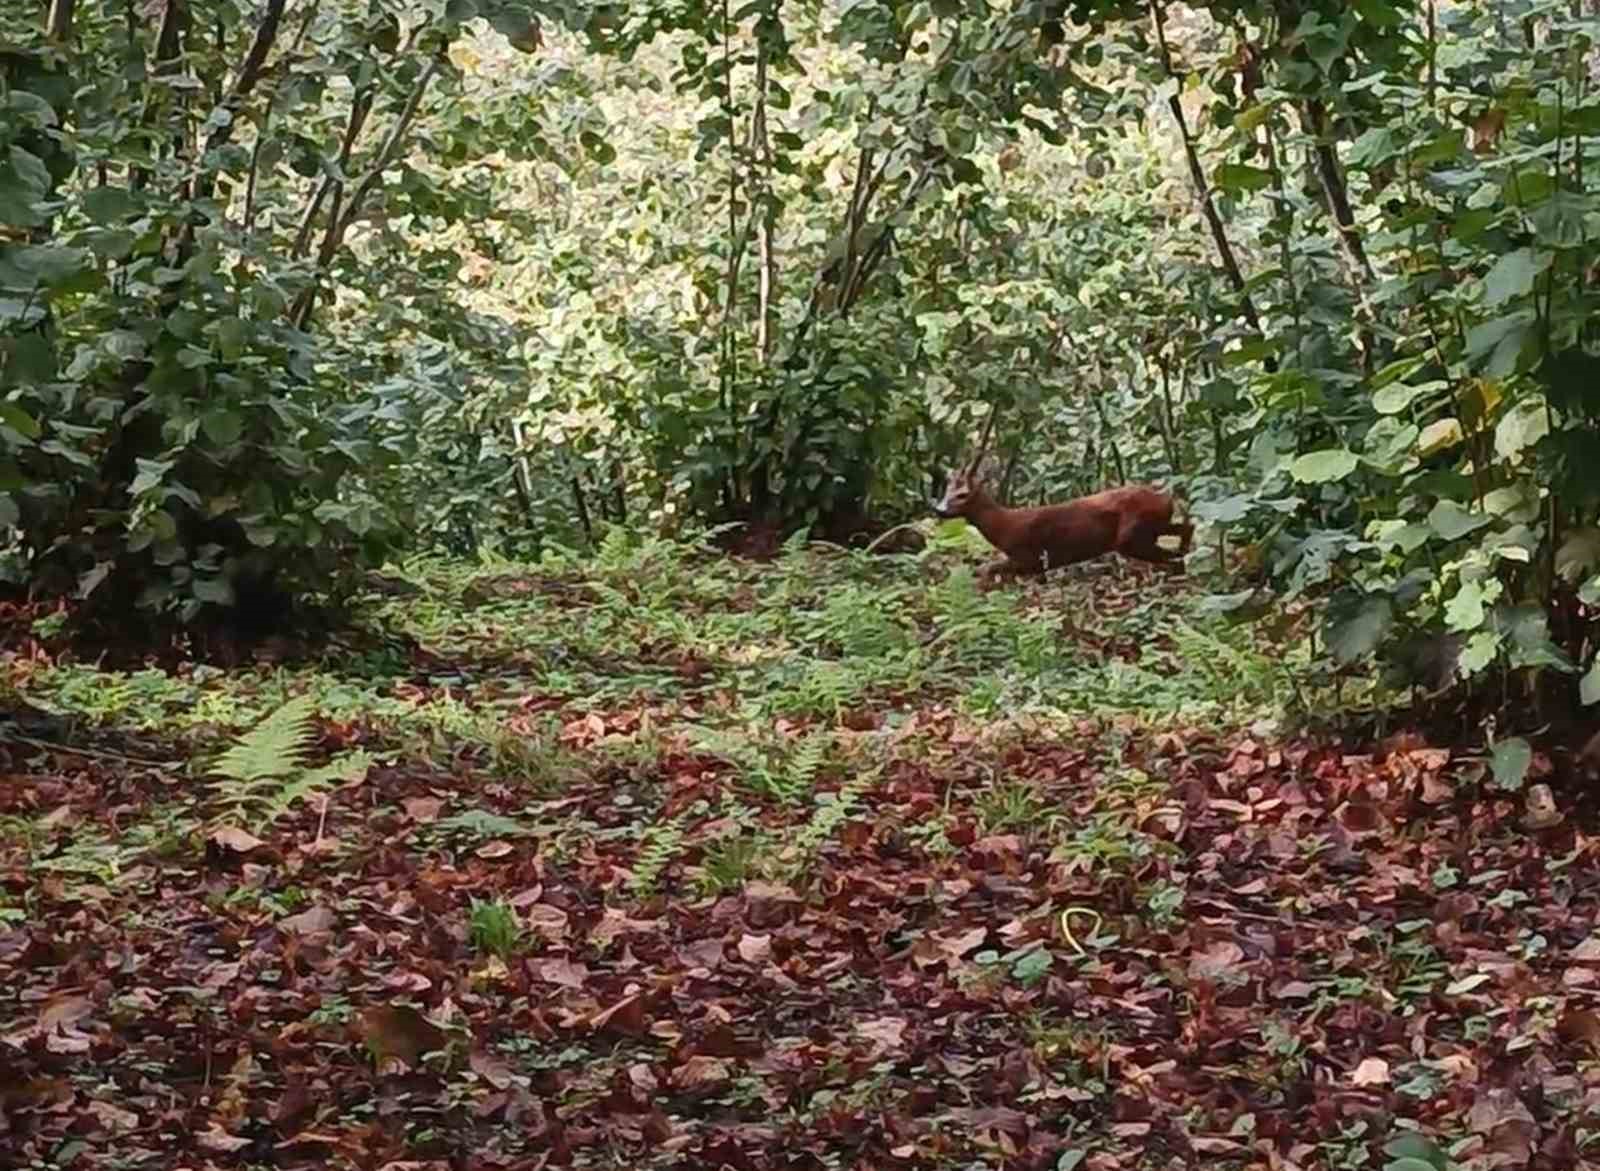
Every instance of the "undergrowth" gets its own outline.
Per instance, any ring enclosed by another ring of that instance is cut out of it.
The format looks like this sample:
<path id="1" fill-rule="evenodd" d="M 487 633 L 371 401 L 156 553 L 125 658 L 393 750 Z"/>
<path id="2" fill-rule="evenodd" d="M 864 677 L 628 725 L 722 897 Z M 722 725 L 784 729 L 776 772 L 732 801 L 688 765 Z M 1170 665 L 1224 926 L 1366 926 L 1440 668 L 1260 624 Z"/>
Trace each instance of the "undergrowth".
<path id="1" fill-rule="evenodd" d="M 1112 562 L 1073 568 L 1044 582 L 987 591 L 978 586 L 971 533 L 941 525 L 922 555 L 880 557 L 791 541 L 772 563 L 751 563 L 714 554 L 705 547 L 610 533 L 592 557 L 553 549 L 536 564 L 418 559 L 392 569 L 421 592 L 368 598 L 369 620 L 417 639 L 427 659 L 344 661 L 335 650 L 312 667 L 111 671 L 64 659 L 5 660 L 4 684 L 82 729 L 157 736 L 192 753 L 191 773 L 211 775 L 207 820 L 258 830 L 320 808 L 330 788 L 384 759 L 481 778 L 501 794 L 493 809 L 459 801 L 405 835 L 412 848 L 465 855 L 499 841 L 533 840 L 553 856 L 567 856 L 590 836 L 634 843 L 625 889 L 639 898 L 682 881 L 711 892 L 757 877 L 796 878 L 843 825 L 862 814 L 893 762 L 918 754 L 917 721 L 942 711 L 999 749 L 1054 728 L 1069 739 L 1078 720 L 1236 727 L 1293 716 L 1309 703 L 1296 650 L 1264 643 L 1258 631 L 1208 615 L 1192 588 Z M 41 828 L 26 816 L 0 828 L 42 870 L 102 877 L 128 862 L 127 838 L 94 826 Z M 1046 828 L 1058 817 L 1050 796 L 993 771 L 973 800 L 986 832 Z M 1110 807 L 1058 839 L 1058 849 L 1086 866 L 1137 861 L 1144 846 Z M 614 791 L 617 825 L 574 827 L 538 814 L 539 805 L 587 783 Z M 311 762 L 312 718 L 370 752 Z M 919 850 L 948 851 L 950 824 L 938 818 L 905 829 Z M 666 814 L 668 788 L 690 776 L 710 788 Z"/>

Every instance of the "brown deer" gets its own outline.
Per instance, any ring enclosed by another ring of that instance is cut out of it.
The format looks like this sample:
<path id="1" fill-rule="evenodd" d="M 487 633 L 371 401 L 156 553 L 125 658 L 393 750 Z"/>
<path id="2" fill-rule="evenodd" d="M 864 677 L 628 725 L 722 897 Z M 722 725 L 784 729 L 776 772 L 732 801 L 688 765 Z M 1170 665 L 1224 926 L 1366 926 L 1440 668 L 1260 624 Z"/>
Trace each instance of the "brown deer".
<path id="1" fill-rule="evenodd" d="M 1000 505 L 984 487 L 982 469 L 996 414 L 992 410 L 973 458 L 952 476 L 943 499 L 933 506 L 936 514 L 944 518 L 962 517 L 975 526 L 992 546 L 1005 556 L 1003 561 L 984 570 L 987 577 L 1041 575 L 1053 568 L 1089 560 L 1111 552 L 1167 568 L 1179 567 L 1191 544 L 1193 523 L 1173 521 L 1174 500 L 1168 492 L 1150 486 L 1132 485 L 1109 489 L 1061 504 L 1030 508 L 1010 508 Z M 1159 544 L 1160 537 L 1177 536 L 1180 547 L 1173 551 Z"/>

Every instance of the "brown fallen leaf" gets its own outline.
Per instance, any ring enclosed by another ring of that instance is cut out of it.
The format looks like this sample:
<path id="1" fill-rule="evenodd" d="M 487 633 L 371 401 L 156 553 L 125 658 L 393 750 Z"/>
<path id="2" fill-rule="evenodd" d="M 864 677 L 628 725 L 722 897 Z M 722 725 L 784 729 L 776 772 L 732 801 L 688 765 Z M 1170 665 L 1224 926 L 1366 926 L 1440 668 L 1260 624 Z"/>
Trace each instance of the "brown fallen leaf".
<path id="1" fill-rule="evenodd" d="M 1242 948 L 1230 940 L 1217 940 L 1201 952 L 1195 953 L 1190 962 L 1188 972 L 1191 979 L 1214 981 L 1243 961 L 1244 955 Z"/>
<path id="2" fill-rule="evenodd" d="M 139 1115 L 107 1102 L 98 1100 L 92 1100 L 86 1105 L 89 1111 L 100 1125 L 111 1131 L 127 1131 L 136 1128 L 140 1122 Z"/>
<path id="3" fill-rule="evenodd" d="M 382 1066 L 387 1059 L 396 1058 L 413 1068 L 418 1064 L 423 1054 L 444 1048 L 447 1036 L 443 1029 L 429 1021 L 415 1008 L 404 1005 L 381 1005 L 368 1008 L 360 1015 L 362 1035 L 378 1066 Z"/>
<path id="4" fill-rule="evenodd" d="M 857 1022 L 855 1028 L 857 1034 L 872 1041 L 884 1050 L 896 1050 L 904 1047 L 904 1033 L 908 1023 L 905 1019 L 893 1017 L 882 1017 Z"/>
<path id="5" fill-rule="evenodd" d="M 1376 1057 L 1367 1057 L 1360 1062 L 1352 1073 L 1351 1081 L 1354 1086 L 1361 1087 L 1389 1084 L 1390 1070 L 1387 1061 Z"/>
<path id="6" fill-rule="evenodd" d="M 218 1153 L 233 1153 L 251 1145 L 252 1140 L 230 1134 L 214 1125 L 208 1129 L 195 1134 L 195 1143 L 203 1149 Z"/>
<path id="7" fill-rule="evenodd" d="M 964 932 L 948 935 L 937 935 L 933 937 L 941 952 L 954 959 L 960 959 L 981 945 L 988 934 L 987 926 L 979 925 Z"/>
<path id="8" fill-rule="evenodd" d="M 693 1089 L 719 1084 L 728 1080 L 734 1065 L 729 1059 L 696 1054 L 671 1070 L 669 1077 L 670 1084 L 679 1089 Z"/>
<path id="9" fill-rule="evenodd" d="M 743 934 L 737 944 L 738 955 L 747 963 L 756 964 L 768 962 L 771 958 L 771 935 Z"/>
<path id="10" fill-rule="evenodd" d="M 582 989 L 589 976 L 589 971 L 586 965 L 574 962 L 567 958 L 553 957 L 537 962 L 534 966 L 535 973 L 545 982 L 574 989 Z"/>
<path id="11" fill-rule="evenodd" d="M 333 911 L 323 905 L 317 905 L 299 913 L 286 917 L 278 922 L 279 929 L 298 935 L 310 935 L 325 932 L 331 932 L 338 924 L 337 917 Z"/>
<path id="12" fill-rule="evenodd" d="M 498 1057 L 475 1047 L 469 1056 L 469 1067 L 495 1089 L 503 1090 L 509 1087 L 515 1080 L 514 1074 L 508 1064 Z"/>
<path id="13" fill-rule="evenodd" d="M 208 839 L 221 847 L 242 854 L 247 854 L 263 847 L 265 842 L 239 827 L 233 826 L 223 826 L 213 831 Z"/>
<path id="14" fill-rule="evenodd" d="M 74 993 L 68 993 L 52 997 L 41 1006 L 38 1016 L 38 1028 L 45 1033 L 59 1028 L 70 1026 L 90 1016 L 94 1008 L 94 1002 L 87 996 Z"/>
<path id="15" fill-rule="evenodd" d="M 408 819 L 418 824 L 427 824 L 437 820 L 444 803 L 441 799 L 433 797 L 411 797 L 404 800 L 402 804 Z"/>

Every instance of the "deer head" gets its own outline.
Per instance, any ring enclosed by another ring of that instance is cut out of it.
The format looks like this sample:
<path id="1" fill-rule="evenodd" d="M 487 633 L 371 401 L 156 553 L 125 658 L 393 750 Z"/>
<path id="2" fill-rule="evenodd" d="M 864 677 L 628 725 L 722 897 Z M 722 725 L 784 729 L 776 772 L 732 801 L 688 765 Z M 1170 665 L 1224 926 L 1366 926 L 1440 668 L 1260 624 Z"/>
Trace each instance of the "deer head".
<path id="1" fill-rule="evenodd" d="M 983 492 L 983 484 L 988 446 L 998 408 L 994 407 L 991 411 L 975 451 L 965 465 L 952 474 L 943 498 L 932 507 L 935 514 L 944 518 L 964 516 L 971 505 Z"/>

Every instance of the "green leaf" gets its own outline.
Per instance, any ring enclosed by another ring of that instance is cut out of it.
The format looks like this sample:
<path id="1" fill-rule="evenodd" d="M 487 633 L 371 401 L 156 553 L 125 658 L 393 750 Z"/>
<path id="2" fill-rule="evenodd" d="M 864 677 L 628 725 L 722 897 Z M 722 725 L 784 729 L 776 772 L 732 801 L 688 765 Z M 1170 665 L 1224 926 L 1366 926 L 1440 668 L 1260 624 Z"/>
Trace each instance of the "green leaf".
<path id="1" fill-rule="evenodd" d="M 1430 355 L 1417 355 L 1392 362 L 1373 375 L 1369 382 L 1369 389 L 1375 393 L 1396 382 L 1402 381 L 1426 366 L 1430 359 Z"/>
<path id="2" fill-rule="evenodd" d="M 238 440 L 243 430 L 243 420 L 239 414 L 225 408 L 214 408 L 200 417 L 201 428 L 209 439 L 218 446 L 229 446 Z"/>
<path id="3" fill-rule="evenodd" d="M 1453 500 L 1442 499 L 1437 501 L 1429 513 L 1428 522 L 1435 532 L 1447 540 L 1456 540 L 1490 523 L 1492 519 L 1485 514 L 1469 511 Z"/>
<path id="4" fill-rule="evenodd" d="M 1059 1156 L 1055 1171 L 1075 1171 L 1084 1161 L 1087 1157 L 1088 1152 L 1081 1148 L 1074 1148 L 1064 1152 Z"/>
<path id="5" fill-rule="evenodd" d="M 1572 583 L 1600 568 L 1600 528 L 1589 527 L 1571 530 L 1555 554 L 1555 567 L 1559 576 Z"/>
<path id="6" fill-rule="evenodd" d="M 20 522 L 20 511 L 11 493 L 7 492 L 0 492 L 0 528 L 17 526 Z"/>
<path id="7" fill-rule="evenodd" d="M 1589 669 L 1580 681 L 1580 700 L 1583 705 L 1590 706 L 1600 701 L 1600 653 L 1597 653 Z"/>
<path id="8" fill-rule="evenodd" d="M 615 149 L 608 140 L 588 129 L 579 133 L 579 142 L 594 160 L 603 165 L 607 165 L 614 161 L 616 157 Z"/>
<path id="9" fill-rule="evenodd" d="M 1476 630 L 1482 626 L 1486 617 L 1485 603 L 1486 599 L 1484 586 L 1477 582 L 1469 582 L 1463 584 L 1446 605 L 1444 618 L 1447 628 L 1454 631 L 1464 632 Z"/>
<path id="10" fill-rule="evenodd" d="M 1394 1159 L 1420 1162 L 1430 1171 L 1446 1171 L 1449 1159 L 1434 1141 L 1414 1131 L 1403 1131 L 1384 1145 L 1384 1153 Z M 1400 1171 L 1422 1171 L 1418 1169 L 1400 1168 Z M 1393 1171 L 1394 1165 L 1390 1163 L 1385 1171 Z"/>
<path id="11" fill-rule="evenodd" d="M 1272 183 L 1271 172 L 1263 168 L 1239 164 L 1224 164 L 1216 168 L 1213 179 L 1219 188 L 1230 193 L 1261 191 Z"/>
<path id="12" fill-rule="evenodd" d="M 1466 351 L 1469 359 L 1480 360 L 1487 356 L 1486 372 L 1493 377 L 1505 377 L 1515 371 L 1520 356 L 1535 321 L 1535 316 L 1531 309 L 1523 309 L 1480 324 L 1469 329 L 1466 336 Z"/>
<path id="13" fill-rule="evenodd" d="M 1395 156 L 1398 149 L 1393 132 L 1386 127 L 1374 127 L 1362 133 L 1351 145 L 1348 156 L 1351 167 L 1358 169 L 1375 167 Z"/>
<path id="14" fill-rule="evenodd" d="M 234 590 L 226 577 L 195 577 L 190 590 L 194 597 L 201 602 L 224 606 L 231 606 L 235 600 Z"/>
<path id="15" fill-rule="evenodd" d="M 1327 632 L 1326 643 L 1336 662 L 1345 665 L 1364 659 L 1376 649 L 1393 623 L 1393 608 L 1389 598 L 1380 596 L 1369 596 L 1364 598 L 1348 613 L 1333 623 Z"/>
<path id="16" fill-rule="evenodd" d="M 1296 481 L 1304 483 L 1330 483 L 1343 479 L 1356 469 L 1359 457 L 1346 449 L 1325 449 L 1300 455 L 1290 465 L 1289 472 Z"/>
<path id="17" fill-rule="evenodd" d="M 22 384 L 48 382 L 55 378 L 57 367 L 57 356 L 49 338 L 37 332 L 30 332 L 15 337 L 12 343 L 9 373 L 11 379 Z"/>
<path id="18" fill-rule="evenodd" d="M 36 207 L 37 202 L 44 198 L 49 186 L 49 176 L 42 163 L 36 156 L 18 146 L 12 146 L 8 154 L 0 160 L 0 222 L 20 227 L 32 227 L 43 223 L 45 218 Z"/>
<path id="19" fill-rule="evenodd" d="M 128 490 L 130 495 L 136 497 L 155 488 L 161 484 L 165 476 L 174 466 L 174 462 L 169 460 L 154 461 L 140 458 L 136 460 L 138 471 Z"/>
<path id="20" fill-rule="evenodd" d="M 1496 307 L 1530 292 L 1537 277 L 1549 263 L 1549 254 L 1536 254 L 1532 248 L 1521 248 L 1502 255 L 1484 278 L 1484 302 L 1487 307 Z"/>
<path id="21" fill-rule="evenodd" d="M 1511 737 L 1496 744 L 1491 755 L 1491 770 L 1497 787 L 1507 791 L 1521 790 L 1532 764 L 1532 749 L 1528 742 L 1520 737 Z"/>
<path id="22" fill-rule="evenodd" d="M 1387 415 L 1397 414 L 1406 410 L 1419 398 L 1425 395 L 1447 389 L 1448 384 L 1441 380 L 1432 380 L 1417 384 L 1399 382 L 1386 385 L 1375 392 L 1372 399 L 1373 408 L 1380 414 Z"/>
<path id="23" fill-rule="evenodd" d="M 1555 191 L 1549 199 L 1534 210 L 1529 216 L 1539 242 L 1553 248 L 1573 248 L 1583 244 L 1585 237 L 1585 222 L 1589 209 L 1589 199 L 1570 191 Z"/>
<path id="24" fill-rule="evenodd" d="M 5 426 L 16 432 L 25 440 L 37 440 L 40 436 L 43 430 L 37 420 L 15 403 L 0 400 L 0 426 Z"/>
<path id="25" fill-rule="evenodd" d="M 1048 973 L 1053 963 L 1053 955 L 1043 947 L 1034 949 L 1017 959 L 1012 968 L 1012 976 L 1024 985 L 1035 983 Z"/>
<path id="26" fill-rule="evenodd" d="M 1384 1164 L 1384 1171 L 1440 1171 L 1440 1166 L 1422 1159 L 1410 1156 L 1404 1156 Z"/>
<path id="27" fill-rule="evenodd" d="M 1495 433 L 1495 449 L 1502 459 L 1513 459 L 1526 449 L 1536 444 L 1549 433 L 1549 413 L 1544 397 L 1536 394 L 1519 399 L 1499 420 Z"/>
<path id="28" fill-rule="evenodd" d="M 124 220 L 139 210 L 136 200 L 125 188 L 107 185 L 90 189 L 83 195 L 83 208 L 86 215 L 97 224 L 107 225 Z"/>
<path id="29" fill-rule="evenodd" d="M 1458 658 L 1458 668 L 1463 678 L 1469 678 L 1477 674 L 1494 661 L 1501 643 L 1501 636 L 1498 631 L 1480 630 L 1471 635 L 1462 649 Z"/>

